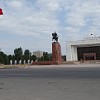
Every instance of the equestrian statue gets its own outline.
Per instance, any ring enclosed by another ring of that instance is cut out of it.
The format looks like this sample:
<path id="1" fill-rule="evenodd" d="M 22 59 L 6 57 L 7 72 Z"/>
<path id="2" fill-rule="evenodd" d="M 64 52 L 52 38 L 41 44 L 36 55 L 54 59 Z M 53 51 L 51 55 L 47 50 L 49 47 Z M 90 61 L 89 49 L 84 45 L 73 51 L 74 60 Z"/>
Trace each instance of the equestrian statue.
<path id="1" fill-rule="evenodd" d="M 58 36 L 56 32 L 55 32 L 53 33 L 52 34 L 52 41 L 57 42 L 58 42 Z"/>

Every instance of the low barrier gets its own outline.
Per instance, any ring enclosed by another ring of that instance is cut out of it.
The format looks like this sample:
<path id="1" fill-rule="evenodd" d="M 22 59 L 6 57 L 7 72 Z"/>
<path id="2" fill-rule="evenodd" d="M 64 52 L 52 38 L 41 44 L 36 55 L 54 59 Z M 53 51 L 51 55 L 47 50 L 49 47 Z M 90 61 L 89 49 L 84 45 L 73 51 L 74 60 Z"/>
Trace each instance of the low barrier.
<path id="1" fill-rule="evenodd" d="M 53 61 L 38 61 L 36 62 L 32 62 L 32 65 L 50 65 L 61 64 L 63 62 Z"/>

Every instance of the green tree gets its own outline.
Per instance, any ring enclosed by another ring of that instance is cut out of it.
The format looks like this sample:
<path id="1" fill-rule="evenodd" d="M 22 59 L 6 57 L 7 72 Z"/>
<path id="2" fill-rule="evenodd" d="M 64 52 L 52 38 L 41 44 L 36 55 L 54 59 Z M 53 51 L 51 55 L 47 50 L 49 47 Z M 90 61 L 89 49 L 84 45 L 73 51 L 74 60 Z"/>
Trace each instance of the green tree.
<path id="1" fill-rule="evenodd" d="M 21 47 L 19 48 L 17 48 L 14 50 L 15 60 L 17 60 L 17 65 L 22 58 L 23 52 L 23 51 Z"/>
<path id="2" fill-rule="evenodd" d="M 10 60 L 14 59 L 13 58 L 13 56 L 11 54 L 7 56 L 7 63 L 10 64 Z"/>
<path id="3" fill-rule="evenodd" d="M 0 63 L 3 64 L 7 64 L 7 55 L 5 54 L 1 51 L 0 52 Z"/>
<path id="4" fill-rule="evenodd" d="M 35 61 L 37 60 L 37 57 L 34 55 L 31 56 L 31 62 L 32 60 Z"/>
<path id="5" fill-rule="evenodd" d="M 48 52 L 43 52 L 43 57 L 44 61 L 49 61 L 49 57 Z"/>
<path id="6" fill-rule="evenodd" d="M 29 62 L 27 61 L 31 59 L 30 58 L 31 54 L 29 50 L 26 49 L 24 52 L 24 59 L 27 64 Z"/>
<path id="7" fill-rule="evenodd" d="M 24 55 L 22 55 L 21 63 L 24 64 Z"/>
<path id="8" fill-rule="evenodd" d="M 16 63 L 15 62 L 15 55 L 12 55 L 12 64 Z"/>
<path id="9" fill-rule="evenodd" d="M 52 59 L 52 54 L 50 52 L 50 54 L 47 52 L 43 52 L 43 56 L 40 58 L 38 58 L 38 61 L 51 61 Z"/>

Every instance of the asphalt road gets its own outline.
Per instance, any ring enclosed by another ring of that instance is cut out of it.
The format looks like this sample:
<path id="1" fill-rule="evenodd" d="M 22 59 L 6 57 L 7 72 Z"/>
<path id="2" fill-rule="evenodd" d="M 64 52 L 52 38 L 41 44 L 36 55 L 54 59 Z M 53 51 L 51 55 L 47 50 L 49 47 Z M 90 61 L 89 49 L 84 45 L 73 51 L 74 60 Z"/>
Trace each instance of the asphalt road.
<path id="1" fill-rule="evenodd" d="M 27 66 L 26 68 L 22 69 L 0 69 L 0 100 L 99 100 L 100 98 L 100 64 L 83 64 L 81 65 L 59 65 L 33 66 Z"/>
<path id="2" fill-rule="evenodd" d="M 100 64 L 81 64 L 83 65 L 79 64 L 81 65 L 53 65 L 37 66 L 27 66 L 26 68 L 12 69 L 0 69 L 0 77 L 64 77 L 69 78 L 73 77 L 74 79 L 74 77 L 85 78 L 100 78 Z"/>

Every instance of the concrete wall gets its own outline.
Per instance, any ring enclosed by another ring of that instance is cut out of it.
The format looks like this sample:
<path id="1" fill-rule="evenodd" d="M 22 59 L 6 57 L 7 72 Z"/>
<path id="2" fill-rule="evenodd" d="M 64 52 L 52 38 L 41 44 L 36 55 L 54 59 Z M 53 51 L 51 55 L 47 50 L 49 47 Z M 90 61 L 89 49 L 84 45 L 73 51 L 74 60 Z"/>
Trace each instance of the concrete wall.
<path id="1" fill-rule="evenodd" d="M 78 60 L 77 53 L 77 47 L 83 47 L 96 46 L 100 46 L 100 37 L 95 37 L 93 38 L 88 38 L 83 40 L 75 41 L 70 41 L 66 43 L 66 61 L 77 61 Z"/>
<path id="2" fill-rule="evenodd" d="M 66 58 L 67 61 L 77 61 L 78 60 L 77 55 L 77 46 L 67 45 Z"/>

